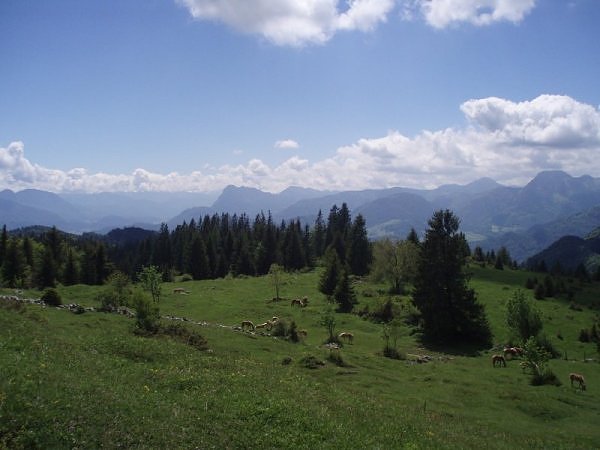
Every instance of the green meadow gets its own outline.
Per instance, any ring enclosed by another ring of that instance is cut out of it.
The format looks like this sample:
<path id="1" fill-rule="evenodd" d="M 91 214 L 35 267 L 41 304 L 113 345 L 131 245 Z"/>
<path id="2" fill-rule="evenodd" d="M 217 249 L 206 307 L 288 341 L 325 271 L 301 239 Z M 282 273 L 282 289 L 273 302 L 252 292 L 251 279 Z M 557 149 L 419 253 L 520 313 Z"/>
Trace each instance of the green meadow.
<path id="1" fill-rule="evenodd" d="M 548 363 L 563 385 L 559 386 L 532 386 L 516 360 L 508 360 L 506 368 L 492 368 L 491 355 L 509 338 L 505 322 L 507 301 L 532 273 L 473 267 L 471 283 L 484 305 L 494 334 L 495 349 L 473 352 L 458 348 L 428 348 L 421 343 L 413 327 L 404 325 L 397 346 L 407 359 L 396 360 L 383 357 L 382 325 L 351 314 L 336 314 L 336 332 L 349 331 L 356 337 L 337 351 L 322 346 L 328 334 L 320 322 L 327 300 L 317 290 L 319 271 L 286 275 L 281 289 L 284 300 L 273 303 L 274 290 L 269 277 L 223 279 L 164 284 L 160 315 L 190 319 L 177 322 L 201 334 L 208 341 L 208 350 L 200 350 L 166 336 L 144 337 L 133 334 L 135 320 L 122 315 L 96 312 L 75 314 L 63 309 L 33 305 L 18 306 L 0 302 L 0 448 L 336 448 L 467 448 L 588 449 L 600 447 L 600 368 L 595 344 L 578 341 L 580 329 L 590 327 L 597 313 L 593 308 L 600 297 L 600 285 L 574 282 L 576 309 L 563 298 L 534 301 L 543 318 L 545 332 L 564 356 Z M 259 324 L 275 316 L 308 331 L 306 338 L 297 344 L 265 334 L 244 332 L 234 329 L 245 319 Z M 357 311 L 368 305 L 371 311 L 388 298 L 385 286 L 358 279 L 353 285 L 359 302 Z M 78 285 L 58 288 L 64 302 L 97 307 L 95 298 L 102 288 Z M 570 387 L 568 373 L 579 372 L 586 376 L 587 391 Z M 310 302 L 306 308 L 291 307 L 290 299 L 307 296 Z M 432 361 L 418 365 L 415 356 L 429 355 Z M 184 287 L 190 295 L 173 294 L 175 287 Z M 39 291 L 25 291 L 24 297 L 40 297 Z M 396 304 L 408 303 L 408 297 L 394 297 Z M 344 363 L 339 365 L 329 359 L 332 352 Z"/>

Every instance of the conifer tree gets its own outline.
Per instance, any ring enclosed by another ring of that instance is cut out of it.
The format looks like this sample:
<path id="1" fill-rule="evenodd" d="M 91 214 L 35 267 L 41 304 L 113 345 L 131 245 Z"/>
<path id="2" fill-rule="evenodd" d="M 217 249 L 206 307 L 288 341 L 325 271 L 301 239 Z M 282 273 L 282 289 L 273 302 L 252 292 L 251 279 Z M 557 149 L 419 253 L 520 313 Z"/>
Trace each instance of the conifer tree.
<path id="1" fill-rule="evenodd" d="M 362 215 L 359 214 L 352 225 L 349 237 L 348 262 L 352 274 L 360 276 L 366 275 L 369 271 L 369 267 L 372 261 L 372 250 L 367 236 L 366 223 Z"/>
<path id="2" fill-rule="evenodd" d="M 491 340 L 491 334 L 483 306 L 477 300 L 474 290 L 468 287 L 468 277 L 465 271 L 466 258 L 464 247 L 466 240 L 463 234 L 459 232 L 459 219 L 449 210 L 441 210 L 434 213 L 428 223 L 429 227 L 421 247 L 421 256 L 414 285 L 413 302 L 420 312 L 423 320 L 423 330 L 425 338 L 437 341 L 469 341 L 487 345 Z"/>
<path id="3" fill-rule="evenodd" d="M 338 305 L 338 311 L 347 313 L 352 311 L 353 306 L 357 303 L 355 294 L 350 281 L 350 277 L 347 270 L 343 269 L 339 275 L 338 280 L 333 296 L 335 301 Z"/>
<path id="4" fill-rule="evenodd" d="M 319 283 L 319 291 L 329 297 L 333 295 L 335 291 L 342 268 L 342 265 L 335 249 L 329 248 L 324 255 L 325 261 L 325 268 L 321 276 Z"/>

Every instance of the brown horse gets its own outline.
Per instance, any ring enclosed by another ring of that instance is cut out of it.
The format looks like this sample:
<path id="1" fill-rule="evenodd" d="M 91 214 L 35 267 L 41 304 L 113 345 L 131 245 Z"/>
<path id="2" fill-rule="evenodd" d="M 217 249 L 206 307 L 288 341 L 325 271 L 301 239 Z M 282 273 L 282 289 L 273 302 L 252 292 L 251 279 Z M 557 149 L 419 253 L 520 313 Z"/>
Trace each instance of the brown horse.
<path id="1" fill-rule="evenodd" d="M 506 362 L 504 356 L 496 354 L 492 356 L 492 361 L 493 367 L 496 367 L 497 363 L 500 367 L 506 367 Z"/>
<path id="2" fill-rule="evenodd" d="M 586 390 L 586 386 L 584 376 L 580 374 L 576 373 L 570 373 L 569 376 L 571 383 L 572 388 L 575 381 L 579 383 L 579 387 L 582 391 Z"/>
<path id="3" fill-rule="evenodd" d="M 306 305 L 303 301 L 302 299 L 296 298 L 291 301 L 291 306 L 295 306 L 296 305 L 300 307 L 305 307 Z"/>

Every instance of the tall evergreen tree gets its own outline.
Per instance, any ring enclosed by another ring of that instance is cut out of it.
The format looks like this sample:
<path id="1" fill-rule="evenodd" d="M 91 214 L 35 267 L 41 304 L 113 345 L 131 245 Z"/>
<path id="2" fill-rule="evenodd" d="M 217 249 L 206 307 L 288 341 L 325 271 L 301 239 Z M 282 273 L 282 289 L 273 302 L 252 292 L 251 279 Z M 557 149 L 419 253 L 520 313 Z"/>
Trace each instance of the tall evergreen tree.
<path id="1" fill-rule="evenodd" d="M 338 305 L 338 311 L 346 313 L 351 312 L 353 307 L 357 303 L 355 294 L 351 285 L 350 278 L 348 271 L 344 269 L 340 273 L 333 295 L 335 301 Z"/>
<path id="2" fill-rule="evenodd" d="M 22 284 L 26 267 L 24 258 L 21 247 L 17 239 L 15 238 L 9 240 L 6 249 L 2 266 L 2 277 L 5 283 L 10 287 L 17 287 Z"/>
<path id="3" fill-rule="evenodd" d="M 45 244 L 42 253 L 36 273 L 36 284 L 38 288 L 55 287 L 56 285 L 56 279 L 57 271 L 56 264 L 51 247 Z"/>
<path id="4" fill-rule="evenodd" d="M 8 245 L 8 234 L 7 230 L 6 225 L 3 225 L 2 231 L 0 235 L 0 268 L 2 265 L 7 251 Z"/>
<path id="5" fill-rule="evenodd" d="M 66 258 L 62 274 L 62 283 L 67 286 L 77 284 L 79 281 L 79 269 L 74 250 L 70 246 L 67 250 Z"/>
<path id="6" fill-rule="evenodd" d="M 321 276 L 319 283 L 319 291 L 329 297 L 333 295 L 337 286 L 341 272 L 343 268 L 337 253 L 334 248 L 329 248 L 324 255 L 325 263 L 325 268 Z"/>
<path id="7" fill-rule="evenodd" d="M 319 209 L 317 217 L 315 221 L 314 227 L 312 235 L 312 244 L 313 252 L 316 258 L 322 257 L 325 251 L 326 231 L 326 226 L 323 218 L 321 209 Z"/>
<path id="8" fill-rule="evenodd" d="M 349 237 L 348 262 L 352 274 L 360 276 L 366 275 L 369 271 L 369 267 L 372 261 L 372 250 L 367 236 L 366 223 L 362 215 L 360 213 L 355 219 L 352 225 Z"/>
<path id="9" fill-rule="evenodd" d="M 206 247 L 201 237 L 197 234 L 193 239 L 190 245 L 190 253 L 187 259 L 188 261 L 188 265 L 185 270 L 187 272 L 191 274 L 194 280 L 206 279 L 210 277 L 210 267 Z"/>
<path id="10" fill-rule="evenodd" d="M 491 340 L 491 334 L 483 306 L 477 300 L 474 290 L 468 287 L 468 276 L 465 271 L 465 258 L 464 247 L 466 240 L 463 234 L 459 232 L 459 219 L 449 210 L 441 210 L 434 213 L 428 223 L 429 227 L 421 247 L 421 256 L 414 285 L 413 302 L 420 312 L 423 320 L 424 337 L 437 341 L 469 341 L 488 345 Z"/>

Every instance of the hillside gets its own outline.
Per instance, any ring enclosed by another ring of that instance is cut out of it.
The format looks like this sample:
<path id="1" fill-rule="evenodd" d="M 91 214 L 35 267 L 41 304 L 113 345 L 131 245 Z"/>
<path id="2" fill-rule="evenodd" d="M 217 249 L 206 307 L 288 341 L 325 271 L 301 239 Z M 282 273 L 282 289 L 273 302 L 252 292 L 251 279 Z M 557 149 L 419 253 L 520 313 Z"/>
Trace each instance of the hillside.
<path id="1" fill-rule="evenodd" d="M 582 358 L 596 358 L 594 344 L 578 342 L 579 329 L 590 326 L 594 313 L 590 308 L 600 291 L 598 284 L 577 287 L 576 299 L 583 311 L 570 310 L 563 299 L 550 299 L 536 303 L 542 314 L 547 334 L 570 360 L 556 359 L 549 364 L 564 385 L 532 387 L 516 361 L 508 361 L 508 368 L 493 368 L 489 360 L 493 350 L 471 355 L 456 349 L 424 348 L 409 326 L 403 326 L 397 343 L 407 360 L 394 360 L 382 357 L 381 325 L 347 314 L 336 314 L 337 331 L 352 331 L 356 338 L 337 352 L 322 347 L 326 332 L 318 322 L 326 301 L 316 290 L 318 272 L 292 275 L 285 281 L 283 294 L 287 299 L 307 295 L 311 301 L 306 309 L 292 308 L 288 301 L 271 303 L 272 287 L 269 278 L 224 279 L 184 283 L 189 296 L 171 293 L 182 284 L 166 284 L 160 306 L 162 315 L 189 319 L 175 322 L 200 333 L 208 340 L 209 351 L 201 351 L 172 339 L 134 336 L 132 320 L 122 315 L 92 312 L 74 314 L 66 310 L 28 305 L 23 310 L 0 303 L 0 445 L 10 448 L 35 447 L 240 448 L 263 446 L 277 448 L 346 448 L 367 447 L 390 448 L 597 448 L 600 438 L 597 418 L 600 413 L 600 373 L 596 363 L 583 363 Z M 486 308 L 498 345 L 507 339 L 504 326 L 505 302 L 530 274 L 473 267 L 472 284 Z M 274 315 L 309 332 L 304 342 L 295 344 L 264 334 L 237 331 L 233 326 L 248 318 L 256 323 Z M 102 287 L 74 286 L 60 289 L 64 302 L 96 307 L 95 296 Z M 384 287 L 363 282 L 356 286 L 360 306 L 374 306 L 385 298 L 376 293 Z M 577 371 L 586 375 L 588 390 L 583 392 L 569 386 L 568 372 Z M 327 358 L 338 353 L 344 363 L 341 367 Z M 429 363 L 416 364 L 415 356 L 430 356 Z M 36 296 L 35 290 L 23 295 Z M 405 298 L 395 299 L 400 306 Z"/>
<path id="2" fill-rule="evenodd" d="M 589 238 L 584 239 L 576 236 L 564 236 L 553 243 L 547 248 L 531 257 L 526 262 L 526 267 L 537 267 L 543 261 L 549 269 L 558 264 L 564 269 L 570 271 L 574 271 L 578 266 L 583 265 L 589 274 L 594 274 L 600 266 L 600 236 L 594 231 Z"/>

